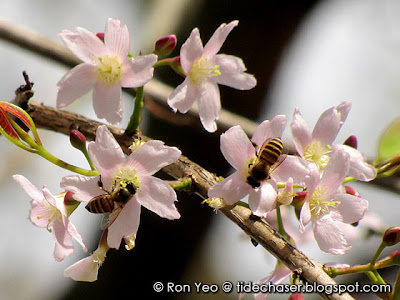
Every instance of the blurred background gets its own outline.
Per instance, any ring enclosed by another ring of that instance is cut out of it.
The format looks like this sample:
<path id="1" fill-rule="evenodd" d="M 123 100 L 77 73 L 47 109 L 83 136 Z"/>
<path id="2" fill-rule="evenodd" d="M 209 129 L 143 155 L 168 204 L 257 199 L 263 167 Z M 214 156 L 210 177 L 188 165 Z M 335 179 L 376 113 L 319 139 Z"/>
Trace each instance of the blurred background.
<path id="1" fill-rule="evenodd" d="M 400 114 L 400 0 L 375 0 L 293 1 L 181 0 L 82 1 L 16 0 L 0 2 L 0 18 L 38 33 L 60 43 L 57 33 L 63 29 L 75 30 L 78 25 L 94 32 L 102 32 L 108 17 L 118 18 L 128 26 L 131 36 L 131 52 L 135 55 L 152 52 L 156 39 L 169 34 L 177 34 L 179 44 L 171 56 L 179 55 L 179 50 L 194 27 L 199 27 L 204 45 L 220 24 L 239 19 L 239 25 L 231 33 L 220 52 L 238 56 L 243 59 L 249 72 L 255 75 L 259 84 L 251 91 L 239 91 L 220 86 L 222 107 L 257 122 L 272 118 L 275 114 L 286 114 L 290 122 L 294 109 L 298 107 L 311 129 L 324 110 L 345 100 L 353 103 L 352 110 L 336 141 L 341 144 L 352 133 L 358 137 L 359 149 L 372 159 L 376 154 L 376 146 L 385 127 Z M 195 294 L 154 293 L 152 287 L 156 281 L 189 284 L 200 282 L 219 285 L 225 281 L 257 281 L 267 276 L 275 266 L 274 258 L 260 247 L 254 247 L 241 230 L 222 215 L 213 213 L 198 197 L 179 193 L 177 206 L 183 218 L 176 221 L 164 220 L 143 208 L 135 250 L 110 250 L 95 283 L 80 283 L 63 277 L 63 270 L 86 255 L 76 243 L 75 254 L 58 264 L 52 257 L 54 246 L 52 236 L 44 229 L 34 227 L 29 220 L 30 199 L 10 177 L 14 174 L 22 174 L 39 188 L 45 183 L 54 194 L 60 193 L 59 182 L 68 172 L 17 148 L 0 137 L 2 160 L 0 164 L 0 186 L 2 207 L 0 214 L 0 299 L 108 299 L 112 297 L 176 299 L 237 299 L 237 293 Z M 180 148 L 184 154 L 210 171 L 222 176 L 228 176 L 232 171 L 220 153 L 219 136 L 222 131 L 212 134 L 205 132 L 198 119 L 190 120 L 154 103 L 152 108 L 144 111 L 143 134 Z M 0 39 L 0 99 L 13 100 L 15 89 L 23 84 L 22 71 L 26 70 L 34 84 L 34 101 L 54 107 L 57 93 L 56 83 L 69 69 L 65 67 Z M 370 204 L 370 210 L 382 218 L 386 227 L 398 225 L 400 203 L 397 194 L 369 184 L 354 185 Z M 380 241 L 373 238 L 358 243 L 343 257 L 321 254 L 314 242 L 300 247 L 309 256 L 322 262 L 366 263 L 371 257 Z M 73 164 L 87 166 L 84 157 L 69 145 L 68 137 L 42 130 L 40 134 L 46 148 L 56 156 Z M 71 217 L 90 252 L 95 251 L 101 232 L 99 225 L 102 219 L 80 208 Z M 95 119 L 90 94 L 70 105 L 67 110 Z M 155 77 L 173 87 L 183 80 L 166 67 L 155 70 Z M 123 107 L 125 112 L 122 128 L 127 124 L 132 107 L 132 98 L 124 94 Z M 362 281 L 363 277 L 352 276 L 340 279 L 345 282 Z M 389 282 L 393 282 L 395 274 L 382 274 Z M 286 129 L 284 139 L 290 142 L 290 130 Z M 272 299 L 289 297 L 273 295 Z"/>

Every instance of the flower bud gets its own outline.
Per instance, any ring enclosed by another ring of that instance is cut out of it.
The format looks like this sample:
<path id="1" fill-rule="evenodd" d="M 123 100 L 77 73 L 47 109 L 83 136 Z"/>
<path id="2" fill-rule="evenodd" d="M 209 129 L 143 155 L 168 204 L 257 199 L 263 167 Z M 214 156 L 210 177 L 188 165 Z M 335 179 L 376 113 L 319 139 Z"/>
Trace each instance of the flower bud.
<path id="1" fill-rule="evenodd" d="M 177 39 L 175 35 L 168 35 L 170 36 L 163 37 L 156 41 L 155 46 L 155 51 L 154 49 L 153 53 L 159 56 L 166 56 L 170 54 L 175 48 L 177 43 Z"/>
<path id="2" fill-rule="evenodd" d="M 349 186 L 345 186 L 345 189 L 346 193 L 354 196 L 359 197 L 361 198 L 361 194 L 353 188 Z"/>
<path id="3" fill-rule="evenodd" d="M 77 205 L 75 204 L 79 201 L 76 201 L 73 197 L 74 192 L 69 191 L 67 192 L 66 193 L 64 197 L 64 205 L 68 206 L 69 205 Z"/>
<path id="4" fill-rule="evenodd" d="M 86 138 L 82 133 L 77 130 L 71 130 L 70 135 L 70 142 L 72 146 L 81 151 L 86 151 Z"/>
<path id="5" fill-rule="evenodd" d="M 400 265 L 400 250 L 398 250 L 393 252 L 388 256 L 392 259 L 392 265 Z"/>
<path id="6" fill-rule="evenodd" d="M 383 236 L 382 241 L 383 244 L 387 246 L 392 246 L 400 242 L 400 227 L 389 227 L 391 228 L 387 229 Z"/>
<path id="7" fill-rule="evenodd" d="M 296 193 L 291 203 L 292 206 L 294 206 L 296 215 L 299 219 L 301 209 L 304 203 L 308 192 L 306 191 L 301 191 Z"/>
<path id="8" fill-rule="evenodd" d="M 300 293 L 292 293 L 288 299 L 289 300 L 304 300 L 304 296 Z"/>
<path id="9" fill-rule="evenodd" d="M 103 43 L 104 41 L 104 33 L 102 32 L 98 32 L 100 33 L 96 33 L 96 35 Z"/>
<path id="10" fill-rule="evenodd" d="M 178 57 L 171 58 L 170 61 L 170 65 L 171 69 L 172 69 L 178 74 L 184 77 L 186 76 L 180 62 L 180 56 L 176 56 Z"/>
<path id="11" fill-rule="evenodd" d="M 351 147 L 355 149 L 357 149 L 357 140 L 356 136 L 352 135 L 349 137 L 348 137 L 344 143 L 344 145 L 350 146 Z"/>

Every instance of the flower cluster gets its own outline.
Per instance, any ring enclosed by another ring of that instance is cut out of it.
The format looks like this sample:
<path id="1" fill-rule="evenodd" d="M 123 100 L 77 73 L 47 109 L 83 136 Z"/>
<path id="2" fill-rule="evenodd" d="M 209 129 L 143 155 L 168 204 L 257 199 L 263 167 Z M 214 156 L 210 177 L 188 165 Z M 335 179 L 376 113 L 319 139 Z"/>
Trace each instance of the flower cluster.
<path id="1" fill-rule="evenodd" d="M 271 161 L 271 151 L 278 151 L 279 156 L 284 156 L 275 148 L 268 149 L 269 144 L 264 143 L 277 137 L 281 137 L 286 124 L 286 116 L 275 116 L 271 121 L 264 121 L 259 125 L 250 141 L 242 129 L 238 126 L 232 127 L 221 136 L 221 151 L 228 162 L 235 168 L 236 172 L 217 184 L 211 187 L 208 194 L 210 198 L 222 198 L 225 203 L 231 205 L 248 195 L 249 206 L 254 215 L 264 218 L 277 207 L 290 204 L 294 198 L 299 197 L 300 193 L 296 193 L 294 186 L 301 193 L 306 192 L 301 207 L 296 206 L 299 211 L 300 231 L 304 232 L 306 225 L 311 222 L 315 239 L 322 250 L 336 255 L 344 253 L 349 248 L 343 232 L 344 226 L 357 222 L 362 219 L 368 207 L 368 202 L 362 198 L 346 193 L 346 189 L 343 185 L 344 179 L 351 176 L 359 180 L 369 181 L 376 177 L 376 169 L 368 164 L 359 150 L 343 145 L 332 145 L 351 107 L 350 102 L 344 102 L 336 107 L 332 107 L 322 114 L 311 135 L 297 108 L 291 125 L 293 139 L 296 149 L 296 155 L 289 155 L 285 156 L 283 162 Z M 265 174 L 265 179 L 255 186 L 248 178 L 253 176 L 255 166 L 261 163 Z"/>

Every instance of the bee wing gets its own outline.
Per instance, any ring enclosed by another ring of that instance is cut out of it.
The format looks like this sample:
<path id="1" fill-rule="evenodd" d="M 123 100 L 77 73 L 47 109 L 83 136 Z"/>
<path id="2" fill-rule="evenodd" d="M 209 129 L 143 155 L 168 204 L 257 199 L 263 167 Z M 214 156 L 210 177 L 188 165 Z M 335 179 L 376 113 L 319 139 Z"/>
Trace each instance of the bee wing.
<path id="1" fill-rule="evenodd" d="M 273 165 L 270 168 L 270 172 L 272 172 L 274 170 L 286 159 L 287 155 L 288 154 L 281 154 L 279 157 L 278 161 Z"/>
<path id="2" fill-rule="evenodd" d="M 116 219 L 120 213 L 122 209 L 124 206 L 124 204 L 120 204 L 115 202 L 115 206 L 112 212 L 108 214 L 107 219 L 106 228 L 110 227 L 112 224 Z"/>
<path id="3" fill-rule="evenodd" d="M 108 226 L 110 213 L 104 213 L 103 216 L 103 218 L 102 218 L 100 226 L 101 230 L 105 230 Z"/>
<path id="4" fill-rule="evenodd" d="M 266 146 L 272 139 L 273 138 L 269 138 L 265 140 L 261 146 L 256 145 L 256 155 L 258 159 L 262 151 Z"/>

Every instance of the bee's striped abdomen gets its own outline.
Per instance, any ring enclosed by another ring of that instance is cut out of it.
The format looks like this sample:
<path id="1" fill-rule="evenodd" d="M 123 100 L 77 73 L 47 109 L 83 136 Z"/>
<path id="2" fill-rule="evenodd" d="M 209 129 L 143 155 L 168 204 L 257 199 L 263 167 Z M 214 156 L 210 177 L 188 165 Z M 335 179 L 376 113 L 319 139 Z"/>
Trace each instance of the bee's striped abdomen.
<path id="1" fill-rule="evenodd" d="M 111 199 L 110 195 L 101 195 L 91 199 L 85 207 L 88 211 L 92 213 L 101 214 L 105 213 L 112 212 L 114 208 L 114 201 Z"/>
<path id="2" fill-rule="evenodd" d="M 283 144 L 281 139 L 279 138 L 274 138 L 267 143 L 261 151 L 260 156 L 260 160 L 263 161 L 268 164 L 271 165 L 275 164 L 278 160 L 283 150 Z"/>

